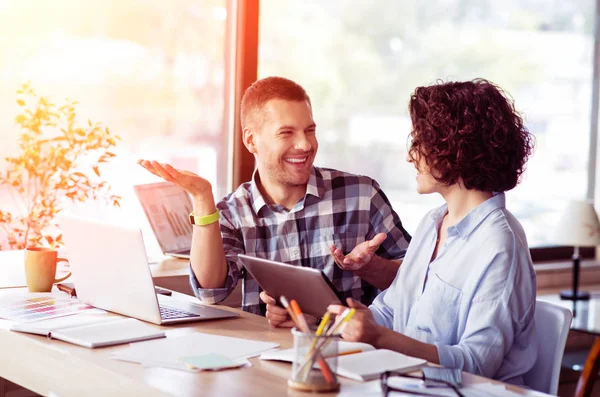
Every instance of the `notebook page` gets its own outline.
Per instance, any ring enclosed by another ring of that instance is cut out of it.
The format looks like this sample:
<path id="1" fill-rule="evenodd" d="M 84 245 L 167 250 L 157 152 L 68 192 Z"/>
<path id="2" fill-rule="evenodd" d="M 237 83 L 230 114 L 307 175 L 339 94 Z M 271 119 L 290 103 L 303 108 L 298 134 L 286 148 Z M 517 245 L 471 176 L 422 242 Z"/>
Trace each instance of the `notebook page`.
<path id="1" fill-rule="evenodd" d="M 387 371 L 394 371 L 409 372 L 426 364 L 427 360 L 412 357 L 386 349 L 380 349 L 357 354 L 345 355 L 337 357 L 337 368 L 336 373 L 341 376 L 360 381 L 364 381 L 378 378 L 381 373 Z"/>
<path id="2" fill-rule="evenodd" d="M 133 318 L 127 318 L 117 317 L 110 321 L 105 321 L 97 323 L 74 327 L 64 328 L 52 332 L 51 337 L 72 343 L 88 347 L 99 347 L 157 338 L 166 336 L 164 331 Z"/>

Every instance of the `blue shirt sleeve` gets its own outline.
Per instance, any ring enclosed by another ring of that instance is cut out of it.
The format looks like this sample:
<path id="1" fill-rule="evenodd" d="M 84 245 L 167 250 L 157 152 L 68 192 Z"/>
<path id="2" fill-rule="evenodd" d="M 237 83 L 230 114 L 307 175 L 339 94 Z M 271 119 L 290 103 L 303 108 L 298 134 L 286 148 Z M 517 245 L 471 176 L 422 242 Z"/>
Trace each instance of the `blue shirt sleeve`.
<path id="1" fill-rule="evenodd" d="M 392 329 L 393 329 L 393 323 L 394 315 L 390 305 L 385 304 L 385 297 L 389 290 L 389 289 L 380 293 L 373 302 L 369 308 L 373 314 L 376 321 L 379 325 Z"/>

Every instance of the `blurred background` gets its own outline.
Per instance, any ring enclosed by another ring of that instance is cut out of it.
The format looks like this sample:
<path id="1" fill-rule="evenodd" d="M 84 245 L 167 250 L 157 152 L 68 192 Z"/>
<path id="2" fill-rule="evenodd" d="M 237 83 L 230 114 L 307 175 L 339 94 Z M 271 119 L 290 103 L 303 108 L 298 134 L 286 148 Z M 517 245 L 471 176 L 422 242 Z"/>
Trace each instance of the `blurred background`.
<path id="1" fill-rule="evenodd" d="M 462 80 L 482 77 L 495 82 L 512 95 L 530 130 L 537 137 L 537 147 L 521 185 L 508 194 L 507 206 L 525 226 L 531 247 L 548 246 L 549 234 L 568 198 L 584 198 L 588 189 L 590 130 L 592 95 L 594 4 L 593 0 L 430 0 L 424 3 L 410 0 L 261 0 L 258 33 L 258 78 L 278 74 L 303 84 L 312 100 L 320 148 L 316 164 L 371 176 L 378 181 L 411 234 L 425 212 L 443 202 L 439 196 L 419 196 L 415 191 L 415 170 L 405 160 L 410 123 L 407 106 L 410 95 L 416 86 L 431 84 L 437 80 Z M 140 158 L 154 159 L 202 174 L 212 183 L 217 200 L 234 188 L 231 181 L 232 137 L 226 123 L 228 56 L 233 41 L 228 40 L 227 27 L 236 20 L 229 0 L 0 0 L 0 159 L 18 154 L 15 91 L 27 80 L 39 94 L 61 102 L 65 97 L 79 101 L 78 118 L 101 122 L 121 137 L 114 160 L 103 168 L 103 175 L 123 197 L 119 219 L 143 226 L 151 251 L 158 249 L 131 186 L 157 180 L 134 162 Z M 0 190 L 0 208 L 19 207 L 11 193 Z"/>

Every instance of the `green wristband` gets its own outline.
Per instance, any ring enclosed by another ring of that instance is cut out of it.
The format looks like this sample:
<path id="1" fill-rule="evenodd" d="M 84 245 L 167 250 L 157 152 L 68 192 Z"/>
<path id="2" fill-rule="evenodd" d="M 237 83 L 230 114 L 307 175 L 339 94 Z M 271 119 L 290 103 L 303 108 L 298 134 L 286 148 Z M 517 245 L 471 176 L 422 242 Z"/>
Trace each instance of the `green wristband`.
<path id="1" fill-rule="evenodd" d="M 220 214 L 218 210 L 215 211 L 215 212 L 209 215 L 203 216 L 198 216 L 193 213 L 195 212 L 191 212 L 189 216 L 190 220 L 190 224 L 198 226 L 203 226 L 211 224 L 217 222 L 220 218 Z"/>

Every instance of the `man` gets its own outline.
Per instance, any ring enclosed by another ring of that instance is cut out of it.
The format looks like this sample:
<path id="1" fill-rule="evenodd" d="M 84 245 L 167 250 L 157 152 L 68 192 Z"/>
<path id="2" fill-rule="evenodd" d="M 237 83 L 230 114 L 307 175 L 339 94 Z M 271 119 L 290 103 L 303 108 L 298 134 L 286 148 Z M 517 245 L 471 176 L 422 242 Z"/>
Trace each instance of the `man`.
<path id="1" fill-rule="evenodd" d="M 218 303 L 227 297 L 242 278 L 243 282 L 242 309 L 253 313 L 265 315 L 273 326 L 291 326 L 284 308 L 277 307 L 275 300 L 263 292 L 259 297 L 260 287 L 244 270 L 237 257 L 241 253 L 301 266 L 322 269 L 342 295 L 370 304 L 379 290 L 387 288 L 394 279 L 410 238 L 377 183 L 370 178 L 312 166 L 318 147 L 310 99 L 303 88 L 292 81 L 279 77 L 269 77 L 256 82 L 245 92 L 241 106 L 241 120 L 244 145 L 255 157 L 257 169 L 251 182 L 245 183 L 215 205 L 210 183 L 198 175 L 153 161 L 140 160 L 140 164 L 153 173 L 181 187 L 191 195 L 194 205 L 195 224 L 191 252 L 191 284 L 198 298 L 207 303 Z"/>

